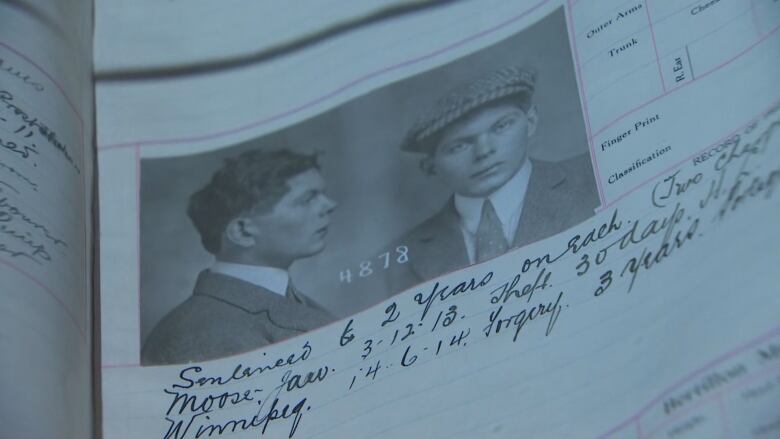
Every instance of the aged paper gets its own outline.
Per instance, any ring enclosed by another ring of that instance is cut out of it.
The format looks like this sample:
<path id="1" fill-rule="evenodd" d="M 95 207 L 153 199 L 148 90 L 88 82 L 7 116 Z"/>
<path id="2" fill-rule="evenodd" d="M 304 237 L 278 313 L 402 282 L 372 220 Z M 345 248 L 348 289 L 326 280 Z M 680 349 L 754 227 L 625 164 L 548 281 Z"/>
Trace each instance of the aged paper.
<path id="1" fill-rule="evenodd" d="M 662 1 L 580 2 L 462 2 L 372 24 L 269 61 L 189 75 L 107 79 L 97 85 L 99 165 L 109 177 L 101 179 L 103 420 L 105 437 L 493 437 L 758 437 L 775 435 L 780 397 L 776 257 L 778 206 L 774 189 L 780 180 L 778 64 L 780 9 L 775 1 L 674 3 Z"/>
<path id="2" fill-rule="evenodd" d="M 84 438 L 92 435 L 92 306 L 91 277 L 93 150 L 91 59 L 91 3 L 74 1 L 63 14 L 56 2 L 0 3 L 0 387 L 4 396 L 0 405 L 0 421 L 3 437 L 26 438 Z"/>

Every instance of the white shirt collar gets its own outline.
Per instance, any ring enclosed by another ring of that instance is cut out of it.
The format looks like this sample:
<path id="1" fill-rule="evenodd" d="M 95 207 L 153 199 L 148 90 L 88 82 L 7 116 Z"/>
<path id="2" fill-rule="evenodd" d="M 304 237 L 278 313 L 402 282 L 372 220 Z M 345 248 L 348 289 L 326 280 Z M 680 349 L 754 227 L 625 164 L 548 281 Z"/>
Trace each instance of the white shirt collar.
<path id="1" fill-rule="evenodd" d="M 501 187 L 488 196 L 503 227 L 505 236 L 508 242 L 512 242 L 518 225 L 523 206 L 525 196 L 530 179 L 532 168 L 531 161 L 528 158 L 516 174 Z M 480 221 L 485 198 L 475 198 L 467 197 L 456 194 L 454 198 L 455 207 L 461 219 L 461 227 L 472 235 L 476 234 Z"/>
<path id="2" fill-rule="evenodd" d="M 217 261 L 210 269 L 211 272 L 217 273 L 233 277 L 250 283 L 285 297 L 289 282 L 289 273 L 285 270 L 273 267 L 248 265 L 244 264 Z"/>

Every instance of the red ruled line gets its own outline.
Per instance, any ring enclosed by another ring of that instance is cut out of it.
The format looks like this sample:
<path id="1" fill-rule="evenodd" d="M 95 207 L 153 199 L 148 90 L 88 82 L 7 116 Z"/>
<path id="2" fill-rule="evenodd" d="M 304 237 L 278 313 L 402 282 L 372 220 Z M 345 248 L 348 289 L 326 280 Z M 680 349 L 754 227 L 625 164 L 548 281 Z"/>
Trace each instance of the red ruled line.
<path id="1" fill-rule="evenodd" d="M 130 147 L 151 145 L 160 146 L 210 140 L 231 135 L 251 129 L 266 125 L 304 111 L 320 104 L 346 92 L 353 88 L 374 78 L 424 62 L 459 48 L 467 44 L 497 32 L 521 20 L 551 0 L 542 0 L 524 11 L 494 26 L 459 40 L 426 54 L 409 59 L 402 62 L 384 67 L 354 79 L 335 89 L 303 104 L 265 118 L 242 126 L 200 135 L 157 139 L 144 139 L 125 142 L 98 145 L 98 152 Z"/>
<path id="2" fill-rule="evenodd" d="M 667 91 L 663 75 L 660 61 L 659 52 L 657 46 L 655 35 L 653 27 L 653 22 L 650 13 L 649 9 L 648 0 L 644 0 L 645 9 L 648 20 L 649 26 L 649 30 L 651 35 L 651 39 L 655 53 L 657 66 L 659 75 L 664 93 Z"/>
<path id="3" fill-rule="evenodd" d="M 598 439 L 609 439 L 611 435 L 622 430 L 628 426 L 635 423 L 639 430 L 639 422 L 640 418 L 664 398 L 676 389 L 695 379 L 707 371 L 724 362 L 735 357 L 745 351 L 780 335 L 780 326 L 779 326 L 761 335 L 738 346 L 705 364 L 701 367 L 691 372 L 680 380 L 667 388 L 659 395 L 628 418 L 605 433 L 599 436 Z"/>
<path id="4" fill-rule="evenodd" d="M 76 328 L 82 341 L 86 341 L 86 336 L 84 328 L 80 325 L 78 320 L 70 309 L 55 292 L 42 281 L 25 270 L 14 264 L 0 258 L 0 265 L 5 266 L 21 275 L 32 282 L 57 302 L 61 307 Z"/>
<path id="5" fill-rule="evenodd" d="M 592 129 L 590 119 L 587 100 L 587 93 L 585 87 L 576 39 L 576 31 L 574 27 L 574 21 L 572 9 L 575 0 L 568 0 L 568 9 L 567 7 L 568 19 L 569 35 L 574 55 L 574 60 L 576 68 L 576 73 L 579 80 L 580 87 L 580 97 L 587 133 L 589 152 L 594 171 L 596 178 L 597 188 L 600 200 L 600 207 L 603 207 L 606 201 L 603 189 L 602 179 L 597 161 L 595 155 L 595 148 L 593 144 L 593 136 L 590 134 Z"/>

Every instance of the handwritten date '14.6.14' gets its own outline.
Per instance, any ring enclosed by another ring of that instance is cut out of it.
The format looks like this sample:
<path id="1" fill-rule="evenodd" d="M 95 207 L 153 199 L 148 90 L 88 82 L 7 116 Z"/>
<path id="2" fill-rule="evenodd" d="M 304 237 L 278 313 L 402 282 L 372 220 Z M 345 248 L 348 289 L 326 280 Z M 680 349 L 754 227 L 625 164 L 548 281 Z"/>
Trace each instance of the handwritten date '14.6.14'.
<path id="1" fill-rule="evenodd" d="M 165 390 L 172 401 L 164 417 L 168 422 L 163 438 L 211 437 L 253 429 L 263 436 L 277 425 L 291 438 L 305 426 L 306 413 L 374 385 L 397 374 L 410 373 L 445 356 L 456 355 L 483 343 L 522 344 L 553 335 L 576 314 L 582 319 L 599 318 L 585 313 L 618 294 L 636 294 L 637 285 L 649 279 L 648 273 L 681 257 L 709 230 L 749 206 L 771 201 L 780 180 L 780 160 L 775 135 L 780 129 L 780 120 L 775 109 L 734 137 L 703 152 L 681 169 L 674 170 L 643 189 L 647 208 L 628 219 L 618 208 L 601 217 L 602 221 L 574 235 L 557 247 L 547 246 L 549 253 L 518 257 L 509 265 L 496 264 L 479 271 L 470 271 L 467 277 L 443 279 L 424 284 L 381 307 L 350 319 L 340 326 L 332 346 L 319 348 L 307 339 L 302 349 L 279 359 L 248 367 L 239 364 L 230 376 L 206 376 L 206 365 L 183 368 L 178 381 Z M 467 362 L 449 361 L 446 368 L 457 368 L 462 376 L 470 374 Z M 447 385 L 445 374 L 429 377 L 428 385 Z M 265 350 L 253 356 L 259 361 L 267 359 Z M 251 411 L 239 414 L 239 407 L 252 407 Z M 325 385 L 324 394 L 312 391 Z M 368 411 L 373 397 L 366 395 Z M 235 388 L 223 390 L 228 383 Z M 388 404 L 384 398 L 376 404 Z"/>
<path id="2" fill-rule="evenodd" d="M 511 342 L 516 342 L 534 325 L 542 321 L 543 336 L 549 336 L 570 307 L 568 298 L 583 303 L 583 295 L 602 301 L 615 289 L 629 294 L 641 278 L 655 267 L 666 264 L 703 236 L 707 226 L 713 226 L 753 200 L 770 200 L 780 180 L 780 164 L 766 169 L 771 153 L 777 162 L 777 148 L 769 148 L 780 125 L 776 109 L 731 138 L 694 158 L 691 166 L 671 171 L 645 190 L 650 197 L 649 208 L 636 218 L 625 218 L 618 208 L 608 218 L 585 233 L 572 236 L 561 250 L 520 260 L 516 275 L 499 281 L 492 272 L 450 285 L 435 282 L 431 289 L 411 296 L 417 309 L 404 319 L 398 303 L 393 302 L 384 309 L 384 317 L 377 328 L 357 328 L 352 318 L 344 327 L 340 339 L 341 347 L 358 344 L 359 360 L 347 383 L 348 391 L 363 387 L 385 374 L 424 363 L 492 337 L 509 333 Z M 564 290 L 553 285 L 556 277 L 568 279 L 572 276 L 583 279 Z M 713 169 L 695 171 L 710 158 Z M 764 164 L 758 167 L 762 155 L 767 156 Z M 360 337 L 361 331 L 371 334 Z"/>

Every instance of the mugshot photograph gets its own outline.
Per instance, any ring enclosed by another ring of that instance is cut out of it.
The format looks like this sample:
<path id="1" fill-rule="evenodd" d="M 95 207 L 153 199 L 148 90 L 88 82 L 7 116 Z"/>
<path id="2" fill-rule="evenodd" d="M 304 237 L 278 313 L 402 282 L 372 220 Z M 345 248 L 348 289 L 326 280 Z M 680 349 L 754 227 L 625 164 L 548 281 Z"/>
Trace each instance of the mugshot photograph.
<path id="1" fill-rule="evenodd" d="M 213 264 L 200 272 L 191 296 L 168 313 L 154 328 L 146 340 L 141 353 L 142 364 L 173 364 L 217 358 L 252 350 L 316 328 L 332 321 L 333 317 L 317 303 L 298 290 L 289 275 L 289 268 L 296 260 L 314 255 L 323 250 L 332 212 L 337 204 L 324 194 L 324 181 L 315 157 L 285 150 L 269 151 L 253 150 L 227 161 L 214 174 L 210 182 L 190 197 L 187 213 L 200 235 L 203 247 L 215 258 Z"/>
<path id="2" fill-rule="evenodd" d="M 592 217 L 600 202 L 589 151 L 589 145 L 563 9 L 559 8 L 526 29 L 450 58 L 432 60 L 423 68 L 377 77 L 373 85 L 341 102 L 337 99 L 309 112 L 292 115 L 278 126 L 262 126 L 233 137 L 141 158 L 139 231 L 140 239 L 139 337 L 144 365 L 192 361 L 254 350 L 360 312 L 415 285 L 562 232 Z M 274 83 L 258 83 L 272 94 Z"/>
<path id="3" fill-rule="evenodd" d="M 395 293 L 421 282 L 475 263 L 487 261 L 508 251 L 561 232 L 593 216 L 599 202 L 590 160 L 586 153 L 560 161 L 535 160 L 529 157 L 529 146 L 539 121 L 543 116 L 534 105 L 536 74 L 530 69 L 510 65 L 464 83 L 451 90 L 433 104 L 409 130 L 400 148 L 404 152 L 420 156 L 420 168 L 425 174 L 442 182 L 452 193 L 447 202 L 433 215 L 401 236 L 394 245 L 403 244 L 409 248 L 410 262 L 387 273 L 388 291 Z"/>

